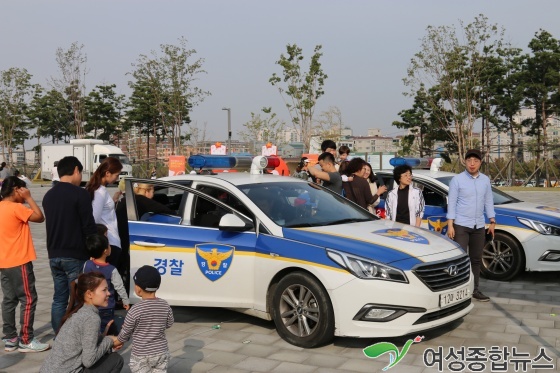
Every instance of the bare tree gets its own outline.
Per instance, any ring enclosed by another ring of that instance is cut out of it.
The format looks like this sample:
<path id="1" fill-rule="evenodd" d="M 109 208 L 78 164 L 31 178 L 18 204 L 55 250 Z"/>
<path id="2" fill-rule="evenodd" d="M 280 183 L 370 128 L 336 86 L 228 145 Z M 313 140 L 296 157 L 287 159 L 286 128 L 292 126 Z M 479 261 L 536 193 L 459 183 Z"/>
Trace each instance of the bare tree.
<path id="1" fill-rule="evenodd" d="M 85 117 L 84 109 L 85 85 L 85 77 L 88 72 L 86 68 L 87 56 L 83 51 L 84 45 L 77 42 L 73 42 L 67 51 L 59 47 L 56 51 L 56 59 L 60 72 L 60 77 L 51 77 L 50 81 L 53 87 L 70 101 L 74 118 L 74 127 L 77 138 L 84 138 L 83 122 Z"/>
<path id="2" fill-rule="evenodd" d="M 342 136 L 342 131 L 344 127 L 341 110 L 336 106 L 331 106 L 325 111 L 321 112 L 315 126 L 314 131 L 317 134 L 323 139 L 340 139 Z"/>

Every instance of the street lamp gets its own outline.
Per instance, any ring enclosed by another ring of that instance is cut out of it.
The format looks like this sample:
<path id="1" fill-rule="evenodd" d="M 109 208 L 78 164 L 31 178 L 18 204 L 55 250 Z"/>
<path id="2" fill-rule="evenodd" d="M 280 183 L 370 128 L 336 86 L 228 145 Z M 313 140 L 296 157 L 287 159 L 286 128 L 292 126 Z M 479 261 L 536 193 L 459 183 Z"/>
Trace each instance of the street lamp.
<path id="1" fill-rule="evenodd" d="M 225 107 L 221 109 L 223 110 L 227 110 L 228 114 L 228 133 L 227 150 L 227 154 L 231 154 L 231 108 L 227 108 Z"/>

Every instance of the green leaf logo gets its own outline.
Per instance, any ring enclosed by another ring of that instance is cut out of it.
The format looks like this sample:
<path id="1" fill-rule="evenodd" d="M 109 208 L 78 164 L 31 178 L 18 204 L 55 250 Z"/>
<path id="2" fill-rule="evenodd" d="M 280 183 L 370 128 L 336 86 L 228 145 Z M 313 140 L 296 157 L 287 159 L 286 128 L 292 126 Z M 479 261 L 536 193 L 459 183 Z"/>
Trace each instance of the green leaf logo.
<path id="1" fill-rule="evenodd" d="M 396 346 L 392 343 L 386 342 L 380 342 L 370 346 L 366 347 L 363 351 L 366 357 L 371 358 L 377 358 L 387 353 L 389 354 L 389 365 L 383 368 L 383 372 L 391 368 L 397 364 L 406 354 L 413 343 L 417 343 L 421 342 L 424 338 L 424 336 L 418 336 L 412 340 L 408 340 L 405 344 L 400 352 Z"/>

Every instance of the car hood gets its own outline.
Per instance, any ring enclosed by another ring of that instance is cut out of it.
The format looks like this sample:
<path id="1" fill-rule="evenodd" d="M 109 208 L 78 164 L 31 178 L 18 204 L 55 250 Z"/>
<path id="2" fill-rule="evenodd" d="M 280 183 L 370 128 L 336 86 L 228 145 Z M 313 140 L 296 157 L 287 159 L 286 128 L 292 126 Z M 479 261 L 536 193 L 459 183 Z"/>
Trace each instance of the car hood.
<path id="1" fill-rule="evenodd" d="M 495 211 L 497 215 L 507 215 L 535 220 L 545 223 L 560 226 L 560 209 L 545 205 L 526 202 L 520 202 L 518 203 L 514 203 L 502 205 L 495 205 Z M 498 220 L 498 224 L 500 224 L 499 217 Z"/>
<path id="2" fill-rule="evenodd" d="M 343 251 L 347 253 L 387 264 L 403 261 L 407 263 L 406 267 L 411 267 L 417 264 L 450 259 L 465 254 L 460 246 L 443 235 L 432 232 L 428 230 L 385 220 L 378 220 L 364 222 L 306 228 L 283 228 L 284 237 L 306 243 L 332 249 Z"/>

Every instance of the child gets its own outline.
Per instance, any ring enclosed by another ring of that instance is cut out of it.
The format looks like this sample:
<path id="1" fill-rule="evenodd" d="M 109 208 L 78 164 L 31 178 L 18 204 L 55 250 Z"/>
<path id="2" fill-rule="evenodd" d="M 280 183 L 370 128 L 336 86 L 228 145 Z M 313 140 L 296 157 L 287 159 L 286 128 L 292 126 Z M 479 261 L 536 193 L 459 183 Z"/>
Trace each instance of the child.
<path id="1" fill-rule="evenodd" d="M 98 313 L 98 307 L 107 307 L 110 293 L 104 275 L 98 272 L 82 273 L 78 278 L 74 293 L 77 304 L 69 309 L 64 316 L 51 353 L 45 361 L 40 370 L 41 373 L 80 372 L 84 371 L 106 373 L 120 372 L 124 364 L 123 359 L 118 353 L 110 351 L 114 346 L 115 337 L 104 336 L 99 338 L 100 320 Z"/>
<path id="2" fill-rule="evenodd" d="M 104 333 L 109 321 L 114 320 L 115 302 L 115 290 L 123 301 L 123 306 L 127 311 L 129 308 L 129 300 L 121 277 L 116 268 L 107 262 L 107 258 L 111 252 L 111 248 L 107 237 L 102 234 L 95 234 L 87 237 L 86 242 L 86 246 L 92 258 L 85 263 L 83 269 L 83 273 L 96 272 L 100 272 L 104 275 L 109 287 L 110 295 L 108 305 L 99 308 L 99 314 L 101 321 L 100 332 Z M 103 231 L 98 224 L 98 232 Z M 116 330 L 114 330 L 116 335 Z"/>
<path id="3" fill-rule="evenodd" d="M 344 171 L 347 166 L 349 161 L 348 159 L 350 152 L 350 148 L 347 146 L 343 145 L 341 146 L 340 146 L 338 150 L 339 154 L 339 160 L 338 171 L 342 174 L 344 174 Z"/>
<path id="4" fill-rule="evenodd" d="M 40 223 L 44 221 L 43 213 L 31 196 L 24 181 L 15 176 L 10 176 L 3 180 L 0 195 L 2 199 L 0 203 L 0 266 L 1 286 L 3 294 L 2 309 L 3 331 L 4 335 L 2 339 L 5 344 L 5 351 L 34 352 L 41 352 L 50 348 L 49 344 L 40 343 L 34 336 L 33 322 L 38 298 L 36 290 L 32 261 L 36 259 L 36 255 L 28 221 Z M 20 305 L 20 333 L 18 337 L 15 319 L 15 311 L 19 301 Z M 24 206 L 23 202 L 27 203 L 31 208 Z"/>
<path id="5" fill-rule="evenodd" d="M 157 269 L 151 266 L 146 265 L 138 269 L 134 276 L 135 292 L 142 300 L 131 308 L 127 314 L 120 333 L 116 339 L 114 346 L 118 347 L 128 340 L 132 334 L 133 339 L 131 356 L 129 365 L 132 372 L 143 372 L 155 370 L 166 371 L 170 357 L 164 330 L 172 327 L 174 320 L 172 311 L 166 301 L 156 297 L 155 293 L 161 284 L 161 277 Z"/>

